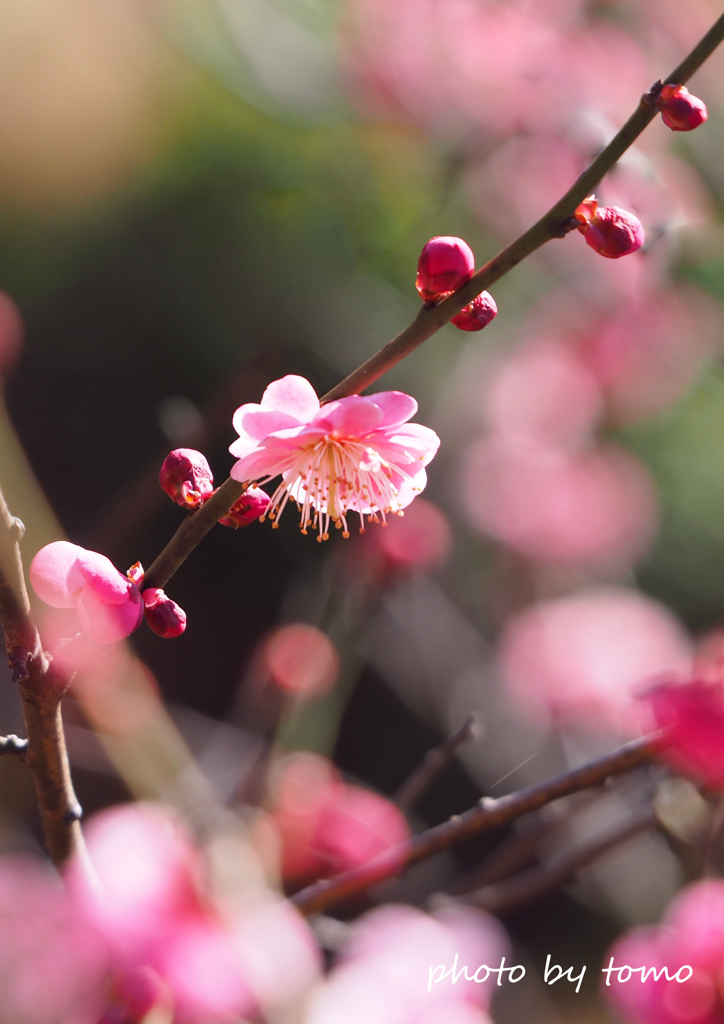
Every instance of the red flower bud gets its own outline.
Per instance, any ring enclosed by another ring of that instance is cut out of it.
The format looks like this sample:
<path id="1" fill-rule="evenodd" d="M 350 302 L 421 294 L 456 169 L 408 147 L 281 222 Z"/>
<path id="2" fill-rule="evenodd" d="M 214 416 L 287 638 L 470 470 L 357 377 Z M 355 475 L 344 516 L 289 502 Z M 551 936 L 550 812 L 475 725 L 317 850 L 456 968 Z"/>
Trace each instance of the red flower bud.
<path id="1" fill-rule="evenodd" d="M 244 527 L 249 525 L 264 516 L 270 503 L 270 497 L 265 491 L 257 487 L 251 487 L 245 491 L 224 516 L 219 519 L 220 524 L 234 528 Z"/>
<path id="2" fill-rule="evenodd" d="M 159 481 L 162 488 L 173 500 L 183 507 L 192 510 L 198 508 L 213 492 L 213 476 L 206 458 L 200 452 L 190 449 L 176 449 L 169 454 L 164 461 L 159 476 Z"/>
<path id="3" fill-rule="evenodd" d="M 597 205 L 592 198 L 584 201 L 577 209 L 574 215 L 579 224 L 577 229 L 584 234 L 587 244 L 602 256 L 613 259 L 630 254 L 638 249 L 644 243 L 645 235 L 642 224 L 633 214 L 618 207 L 602 207 Z"/>
<path id="4" fill-rule="evenodd" d="M 687 131 L 692 130 L 708 119 L 708 114 L 706 106 L 699 98 L 691 94 L 686 87 L 681 85 L 668 84 L 663 86 L 655 102 L 665 124 L 673 131 Z"/>
<path id="5" fill-rule="evenodd" d="M 473 253 L 465 241 L 457 237 L 445 236 L 437 236 L 429 240 L 422 250 L 418 263 L 416 287 L 425 304 L 433 304 L 446 294 L 456 290 L 471 277 L 475 266 Z"/>
<path id="6" fill-rule="evenodd" d="M 182 634 L 186 630 L 187 616 L 183 609 L 167 596 L 163 590 L 158 588 L 148 588 L 142 592 L 146 622 L 153 632 L 164 638 L 173 638 Z"/>
<path id="7" fill-rule="evenodd" d="M 463 331 L 475 331 L 482 330 L 497 314 L 498 310 L 494 299 L 486 290 L 477 296 L 459 313 L 451 319 L 451 323 Z"/>

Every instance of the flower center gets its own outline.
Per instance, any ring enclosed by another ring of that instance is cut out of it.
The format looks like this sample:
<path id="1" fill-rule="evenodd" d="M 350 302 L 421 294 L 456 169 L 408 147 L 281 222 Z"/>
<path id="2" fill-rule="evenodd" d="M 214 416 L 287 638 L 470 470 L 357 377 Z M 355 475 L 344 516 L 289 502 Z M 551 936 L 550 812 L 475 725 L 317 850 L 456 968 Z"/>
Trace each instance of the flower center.
<path id="1" fill-rule="evenodd" d="M 282 473 L 282 480 L 271 498 L 268 515 L 275 527 L 290 497 L 295 501 L 301 513 L 301 530 L 306 534 L 309 527 L 318 530 L 318 541 L 328 539 L 330 522 L 343 531 L 343 536 L 349 537 L 347 515 L 351 510 L 360 516 L 360 532 L 364 532 L 365 516 L 377 523 L 379 511 L 384 525 L 386 513 L 402 514 L 397 486 L 393 482 L 393 467 L 379 452 L 359 440 L 326 435 L 313 444 L 290 452 Z M 396 466 L 397 478 L 410 479 L 407 473 Z"/>

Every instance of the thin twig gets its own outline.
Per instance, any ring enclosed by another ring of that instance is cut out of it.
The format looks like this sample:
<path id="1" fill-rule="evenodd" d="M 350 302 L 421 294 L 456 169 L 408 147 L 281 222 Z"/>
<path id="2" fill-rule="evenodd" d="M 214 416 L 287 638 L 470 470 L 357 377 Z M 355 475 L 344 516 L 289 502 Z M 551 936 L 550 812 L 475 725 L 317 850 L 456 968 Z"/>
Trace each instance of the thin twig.
<path id="1" fill-rule="evenodd" d="M 552 239 L 562 237 L 571 229 L 570 220 L 578 204 L 589 195 L 658 113 L 652 101 L 663 83 L 659 80 L 641 99 L 636 110 L 616 135 L 559 201 L 530 228 L 498 253 L 451 296 L 432 308 L 422 307 L 412 322 L 390 342 L 322 397 L 323 402 L 360 393 L 432 336 L 480 292 L 489 288 L 533 252 Z M 163 587 L 197 545 L 244 491 L 242 485 L 229 478 L 211 499 L 186 519 L 146 573 L 144 587 Z M 702 39 L 664 81 L 684 84 L 724 40 L 724 15 L 722 15 Z"/>
<path id="2" fill-rule="evenodd" d="M 487 290 L 524 259 L 547 242 L 567 235 L 570 220 L 577 206 L 589 195 L 640 135 L 657 114 L 653 99 L 663 83 L 657 82 L 641 99 L 637 108 L 620 130 L 564 195 L 533 225 L 491 259 L 451 296 L 431 308 L 422 307 L 413 322 L 391 341 L 323 397 L 324 402 L 359 393 L 407 356 L 436 332 L 480 292 Z M 724 39 L 724 16 L 723 14 L 692 51 L 664 81 L 684 84 Z"/>
<path id="3" fill-rule="evenodd" d="M 31 612 L 23 574 L 19 545 L 21 530 L 11 515 L 0 491 L 0 612 L 9 664 L 19 689 L 27 736 L 27 748 L 18 755 L 32 772 L 47 850 L 56 866 L 60 866 L 74 853 L 86 856 L 80 826 L 81 809 L 73 790 L 61 717 L 60 704 L 64 689 L 43 649 Z"/>
<path id="4" fill-rule="evenodd" d="M 479 737 L 481 730 L 475 714 L 470 714 L 463 725 L 438 746 L 428 751 L 420 765 L 414 770 L 400 787 L 392 800 L 400 809 L 405 810 L 414 803 L 439 773 L 452 759 L 459 747 Z"/>
<path id="5" fill-rule="evenodd" d="M 497 799 L 484 798 L 467 811 L 410 839 L 357 868 L 329 879 L 318 881 L 293 896 L 292 901 L 303 914 L 312 914 L 348 897 L 365 891 L 373 884 L 397 875 L 413 864 L 489 830 L 497 828 L 562 797 L 603 784 L 611 777 L 625 773 L 646 762 L 660 748 L 661 736 L 648 736 L 628 743 L 601 758 L 551 779 Z"/>
<path id="6" fill-rule="evenodd" d="M 497 915 L 515 910 L 574 880 L 580 870 L 604 856 L 625 842 L 656 825 L 656 814 L 650 811 L 610 831 L 607 835 L 564 853 L 513 878 L 486 886 L 459 899 L 449 900 L 444 895 L 432 898 L 431 903 L 437 906 L 461 902 L 474 905 Z"/>

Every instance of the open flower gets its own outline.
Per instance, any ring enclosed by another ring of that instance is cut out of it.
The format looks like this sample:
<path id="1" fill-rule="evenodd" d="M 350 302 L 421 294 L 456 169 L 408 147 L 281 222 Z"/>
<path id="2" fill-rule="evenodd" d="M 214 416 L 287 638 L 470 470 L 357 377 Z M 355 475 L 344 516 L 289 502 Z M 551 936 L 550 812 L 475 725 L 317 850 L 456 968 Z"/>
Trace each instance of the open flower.
<path id="1" fill-rule="evenodd" d="M 228 449 L 238 458 L 230 476 L 243 483 L 263 483 L 280 474 L 283 478 L 270 500 L 268 516 L 276 522 L 291 496 L 301 510 L 301 529 L 305 534 L 309 526 L 318 530 L 318 540 L 327 540 L 330 520 L 348 536 L 347 515 L 352 512 L 359 514 L 363 531 L 365 515 L 377 522 L 377 513 L 400 513 L 426 485 L 425 468 L 439 448 L 439 438 L 429 427 L 406 423 L 418 408 L 415 399 L 396 390 L 369 396 L 351 396 L 322 405 L 308 380 L 291 374 L 268 385 L 260 404 L 248 403 L 237 409 L 232 422 L 240 437 Z"/>

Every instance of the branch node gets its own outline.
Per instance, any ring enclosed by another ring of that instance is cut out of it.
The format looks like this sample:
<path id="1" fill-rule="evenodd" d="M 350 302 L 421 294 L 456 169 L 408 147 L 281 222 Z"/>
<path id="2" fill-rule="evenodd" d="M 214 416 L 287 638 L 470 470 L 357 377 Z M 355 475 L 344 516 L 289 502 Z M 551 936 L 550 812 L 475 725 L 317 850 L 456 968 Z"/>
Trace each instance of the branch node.
<path id="1" fill-rule="evenodd" d="M 4 737 L 0 737 L 0 755 L 14 755 L 21 756 L 26 753 L 28 745 L 28 739 L 22 739 L 15 734 L 9 734 Z"/>
<path id="2" fill-rule="evenodd" d="M 77 801 L 63 814 L 63 822 L 66 824 L 71 825 L 82 820 L 83 816 L 83 811 L 81 806 Z"/>
<path id="3" fill-rule="evenodd" d="M 11 525 L 9 533 L 12 541 L 18 542 L 25 536 L 26 528 L 22 520 L 18 517 L 12 517 Z"/>
<path id="4" fill-rule="evenodd" d="M 664 83 L 662 79 L 658 79 L 647 92 L 642 95 L 640 102 L 646 106 L 654 106 L 657 98 L 663 87 Z"/>

